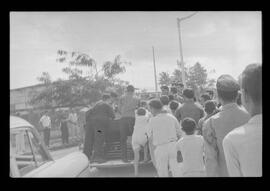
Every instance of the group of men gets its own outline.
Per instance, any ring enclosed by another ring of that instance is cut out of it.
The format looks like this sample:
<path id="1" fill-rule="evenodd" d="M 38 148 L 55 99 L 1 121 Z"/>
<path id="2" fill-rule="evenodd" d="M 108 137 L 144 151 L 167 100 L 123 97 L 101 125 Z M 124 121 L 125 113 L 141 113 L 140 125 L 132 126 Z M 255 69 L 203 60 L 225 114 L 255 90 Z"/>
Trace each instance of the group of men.
<path id="1" fill-rule="evenodd" d="M 59 119 L 56 119 L 59 121 L 59 125 L 61 132 L 61 134 L 62 144 L 65 145 L 69 144 L 69 137 L 70 137 L 79 141 L 83 140 L 83 129 L 81 125 L 79 125 L 79 121 L 78 116 L 74 108 L 71 108 L 69 112 L 63 111 L 60 112 Z M 47 111 L 44 111 L 41 118 L 40 118 L 39 122 L 42 127 L 44 142 L 47 147 L 50 147 L 50 133 L 52 126 L 51 118 L 49 114 L 49 111 L 45 110 Z"/>
<path id="2" fill-rule="evenodd" d="M 123 162 L 128 162 L 127 151 L 127 137 L 132 135 L 133 129 L 135 122 L 135 110 L 139 107 L 140 101 L 134 94 L 135 88 L 131 85 L 129 85 L 126 90 L 126 94 L 118 100 L 115 95 L 105 94 L 102 96 L 102 100 L 98 101 L 93 107 L 86 112 L 86 124 L 84 146 L 84 152 L 88 157 L 92 161 L 100 162 L 100 163 L 105 161 L 104 153 L 107 148 L 106 140 L 108 136 L 107 132 L 110 127 L 110 121 L 115 118 L 115 108 L 113 108 L 113 104 L 117 104 L 117 109 L 121 116 L 119 129 L 120 133 L 120 142 L 122 154 L 122 158 Z"/>

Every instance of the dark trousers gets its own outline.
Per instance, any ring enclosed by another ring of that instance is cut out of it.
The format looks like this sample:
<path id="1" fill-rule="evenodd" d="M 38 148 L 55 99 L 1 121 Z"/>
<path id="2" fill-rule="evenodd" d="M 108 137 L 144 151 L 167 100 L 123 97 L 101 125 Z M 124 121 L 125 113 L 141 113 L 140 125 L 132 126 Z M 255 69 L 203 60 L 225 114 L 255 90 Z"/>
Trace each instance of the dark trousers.
<path id="1" fill-rule="evenodd" d="M 123 160 L 127 160 L 127 136 L 132 136 L 133 131 L 135 123 L 135 117 L 122 117 L 120 123 L 120 141 L 122 154 L 122 158 Z"/>
<path id="2" fill-rule="evenodd" d="M 83 152 L 88 158 L 90 161 L 92 154 L 94 141 L 95 135 L 94 137 L 95 133 L 95 130 L 92 124 L 86 124 L 85 131 L 84 145 Z"/>
<path id="3" fill-rule="evenodd" d="M 69 141 L 69 134 L 67 125 L 63 125 L 65 126 L 61 126 L 61 132 L 62 144 L 63 144 L 67 143 L 68 145 Z"/>
<path id="4" fill-rule="evenodd" d="M 93 124 L 95 131 L 95 135 L 94 133 L 95 138 L 94 143 L 94 149 L 93 147 L 94 152 L 93 154 L 95 159 L 105 159 L 105 155 L 107 146 L 107 131 L 109 127 L 109 120 L 107 119 L 97 119 L 93 121 L 94 125 Z"/>
<path id="5" fill-rule="evenodd" d="M 46 146 L 49 146 L 50 136 L 50 128 L 45 127 L 44 130 L 44 141 Z"/>

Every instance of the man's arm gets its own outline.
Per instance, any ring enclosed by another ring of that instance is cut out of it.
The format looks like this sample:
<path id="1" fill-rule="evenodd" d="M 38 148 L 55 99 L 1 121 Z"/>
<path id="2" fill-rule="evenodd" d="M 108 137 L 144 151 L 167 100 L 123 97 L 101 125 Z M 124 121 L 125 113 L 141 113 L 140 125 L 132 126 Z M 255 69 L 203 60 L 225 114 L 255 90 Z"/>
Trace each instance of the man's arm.
<path id="1" fill-rule="evenodd" d="M 243 176 L 241 172 L 240 165 L 238 160 L 238 156 L 236 151 L 232 143 L 228 137 L 226 136 L 223 140 L 223 147 L 226 161 L 227 167 L 228 172 L 230 177 L 239 177 Z"/>
<path id="2" fill-rule="evenodd" d="M 175 119 L 175 126 L 176 132 L 178 139 L 180 139 L 182 135 L 182 132 L 180 128 L 180 124 L 176 118 Z"/>

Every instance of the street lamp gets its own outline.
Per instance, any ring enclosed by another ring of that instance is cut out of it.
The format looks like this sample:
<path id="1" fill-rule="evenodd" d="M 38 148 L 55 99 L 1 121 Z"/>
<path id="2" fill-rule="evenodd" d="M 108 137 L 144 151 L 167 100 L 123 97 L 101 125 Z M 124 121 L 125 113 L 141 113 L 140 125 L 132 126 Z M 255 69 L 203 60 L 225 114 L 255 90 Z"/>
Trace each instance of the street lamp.
<path id="1" fill-rule="evenodd" d="M 196 12 L 188 16 L 180 18 L 177 18 L 177 22 L 179 35 L 179 39 L 180 55 L 180 60 L 181 58 L 180 65 L 182 73 L 182 81 L 185 87 L 186 87 L 185 75 L 184 68 L 183 50 L 182 49 L 181 33 L 180 26 L 180 22 L 193 16 L 198 13 Z"/>

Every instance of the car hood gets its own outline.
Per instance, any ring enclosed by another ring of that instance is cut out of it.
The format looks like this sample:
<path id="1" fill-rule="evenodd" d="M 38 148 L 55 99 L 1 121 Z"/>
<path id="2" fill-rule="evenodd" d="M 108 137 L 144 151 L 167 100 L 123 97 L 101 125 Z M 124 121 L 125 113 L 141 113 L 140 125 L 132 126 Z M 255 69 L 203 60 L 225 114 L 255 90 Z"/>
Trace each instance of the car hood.
<path id="1" fill-rule="evenodd" d="M 50 161 L 29 173 L 25 176 L 23 177 L 76 177 L 83 171 L 87 168 L 89 167 L 89 162 L 87 156 L 81 152 L 78 151 L 70 154 L 64 157 L 54 161 Z"/>

